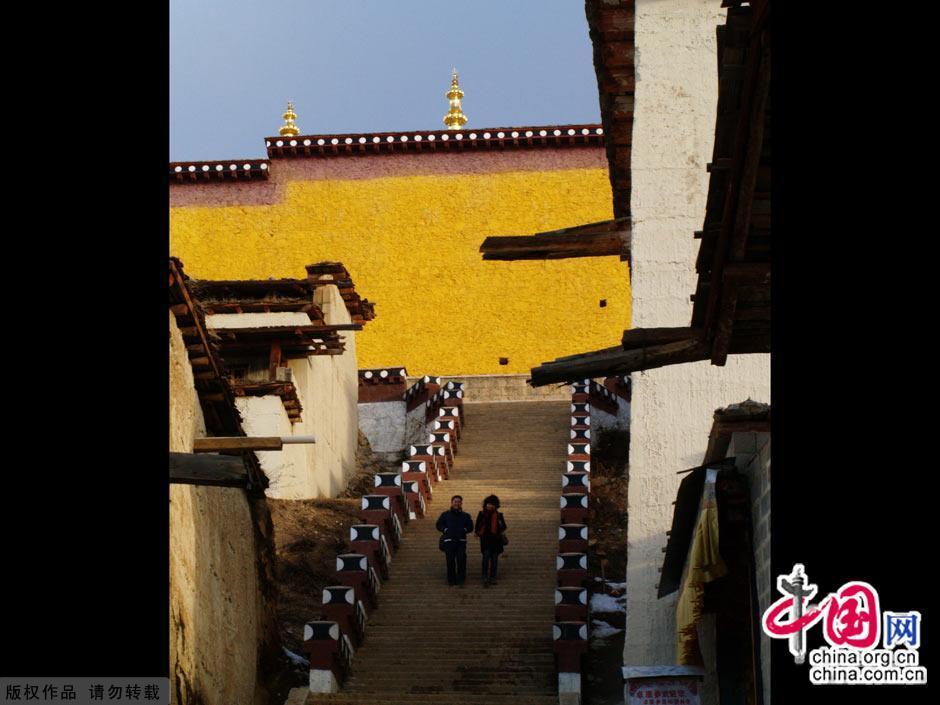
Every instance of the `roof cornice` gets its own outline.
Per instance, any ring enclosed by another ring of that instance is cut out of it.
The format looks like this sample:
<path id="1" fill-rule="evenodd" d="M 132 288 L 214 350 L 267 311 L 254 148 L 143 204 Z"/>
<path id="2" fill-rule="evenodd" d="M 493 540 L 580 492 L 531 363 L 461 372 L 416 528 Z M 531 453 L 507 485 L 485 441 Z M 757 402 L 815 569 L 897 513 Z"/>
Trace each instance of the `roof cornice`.
<path id="1" fill-rule="evenodd" d="M 524 126 L 452 130 L 432 130 L 401 132 L 379 132 L 309 135 L 290 137 L 271 136 L 264 139 L 269 159 L 288 158 L 351 156 L 366 154 L 389 154 L 469 151 L 592 146 L 604 146 L 603 131 L 601 124 L 577 124 L 571 125 Z"/>

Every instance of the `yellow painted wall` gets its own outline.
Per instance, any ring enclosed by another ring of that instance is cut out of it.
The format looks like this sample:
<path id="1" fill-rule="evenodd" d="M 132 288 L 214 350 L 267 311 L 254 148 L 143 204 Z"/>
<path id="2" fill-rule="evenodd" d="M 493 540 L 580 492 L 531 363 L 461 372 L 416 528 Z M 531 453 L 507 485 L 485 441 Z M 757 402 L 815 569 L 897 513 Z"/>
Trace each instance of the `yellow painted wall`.
<path id="1" fill-rule="evenodd" d="M 196 278 L 227 279 L 305 276 L 304 265 L 322 260 L 341 261 L 349 269 L 359 293 L 375 303 L 377 316 L 356 336 L 359 367 L 406 366 L 410 375 L 435 374 L 447 375 L 524 373 L 536 365 L 559 356 L 616 345 L 630 322 L 628 266 L 614 257 L 525 262 L 484 262 L 478 248 L 485 236 L 533 233 L 613 218 L 607 170 L 580 169 L 424 176 L 392 176 L 373 179 L 289 181 L 282 200 L 274 205 L 182 206 L 171 208 L 171 253 L 183 260 L 187 273 Z M 499 357 L 509 358 L 509 365 L 498 365 Z"/>

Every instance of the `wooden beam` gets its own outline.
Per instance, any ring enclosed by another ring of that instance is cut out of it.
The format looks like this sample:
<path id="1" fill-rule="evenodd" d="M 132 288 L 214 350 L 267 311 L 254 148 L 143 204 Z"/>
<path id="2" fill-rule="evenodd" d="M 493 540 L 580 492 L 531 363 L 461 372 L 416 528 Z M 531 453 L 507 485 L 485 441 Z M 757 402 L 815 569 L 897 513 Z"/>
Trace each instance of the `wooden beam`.
<path id="1" fill-rule="evenodd" d="M 728 262 L 725 266 L 722 275 L 725 282 L 733 282 L 744 285 L 769 284 L 771 280 L 771 262 Z"/>
<path id="2" fill-rule="evenodd" d="M 278 451 L 282 449 L 284 443 L 280 437 L 207 437 L 194 439 L 193 453 L 223 453 L 245 451 Z"/>
<path id="3" fill-rule="evenodd" d="M 610 220 L 525 236 L 492 236 L 486 238 L 480 248 L 484 260 L 537 260 L 605 256 L 619 256 L 623 259 L 628 259 L 630 254 L 630 218 L 618 218 Z"/>
<path id="4" fill-rule="evenodd" d="M 241 336 L 253 337 L 257 336 L 269 338 L 281 337 L 286 341 L 292 336 L 319 337 L 317 334 L 341 331 L 361 331 L 363 326 L 359 324 L 352 323 L 348 324 L 314 325 L 279 326 L 242 328 L 211 328 L 210 330 L 224 340 L 228 338 L 237 338 Z"/>
<path id="5" fill-rule="evenodd" d="M 276 380 L 276 372 L 281 363 L 281 345 L 280 341 L 273 341 L 270 346 L 268 378 L 270 380 Z"/>
<path id="6" fill-rule="evenodd" d="M 713 422 L 712 436 L 735 433 L 770 433 L 772 428 L 770 419 L 760 419 L 756 420 L 718 421 Z"/>
<path id="7" fill-rule="evenodd" d="M 663 327 L 659 328 L 640 328 L 625 330 L 622 339 L 622 349 L 632 349 L 673 342 L 682 340 L 699 339 L 703 337 L 703 331 L 689 327 Z"/>
<path id="8" fill-rule="evenodd" d="M 759 44 L 749 50 L 760 54 L 760 61 L 750 117 L 747 151 L 739 188 L 738 202 L 730 248 L 730 261 L 736 261 L 743 259 L 747 250 L 747 243 L 751 222 L 751 214 L 762 150 L 766 108 L 770 85 L 770 53 L 769 38 L 766 33 L 759 33 Z"/>
<path id="9" fill-rule="evenodd" d="M 190 312 L 191 312 L 194 323 L 194 332 L 198 337 L 201 344 L 207 355 L 210 359 L 212 369 L 216 376 L 221 379 L 222 375 L 216 361 L 211 354 L 211 350 L 207 334 L 203 329 L 196 311 L 196 307 L 189 294 L 187 287 L 182 283 L 183 279 L 177 268 L 176 263 L 171 259 L 169 262 L 170 271 L 177 283 L 177 288 Z"/>
<path id="10" fill-rule="evenodd" d="M 547 363 L 531 370 L 530 384 L 535 387 L 558 382 L 569 382 L 580 379 L 624 374 L 630 372 L 708 359 L 710 355 L 710 347 L 699 339 L 692 339 L 630 350 L 616 348 L 586 353 L 578 357 L 559 362 Z"/>
<path id="11" fill-rule="evenodd" d="M 495 236 L 486 238 L 480 249 L 484 260 L 514 261 L 519 260 L 545 260 L 586 257 L 615 256 L 625 256 L 624 242 L 618 233 L 599 233 L 587 235 L 549 237 L 540 235 L 526 236 Z"/>
<path id="12" fill-rule="evenodd" d="M 721 304 L 715 328 L 712 344 L 711 363 L 717 366 L 725 366 L 730 347 L 730 343 L 733 332 L 738 294 L 738 284 L 731 282 L 726 282 L 721 297 Z"/>
<path id="13" fill-rule="evenodd" d="M 546 365 L 563 362 L 582 359 L 585 355 L 585 352 L 572 355 L 559 357 L 552 361 L 544 361 L 542 365 Z M 623 349 L 622 346 L 613 346 L 611 347 L 596 351 L 589 354 L 610 353 L 615 353 Z"/>
<path id="14" fill-rule="evenodd" d="M 744 75 L 740 85 L 741 97 L 738 123 L 736 127 L 731 170 L 722 205 L 720 232 L 715 246 L 712 265 L 710 269 L 710 286 L 705 304 L 704 325 L 705 330 L 714 330 L 722 301 L 722 272 L 726 263 L 730 258 L 733 240 L 742 235 L 736 223 L 742 196 L 748 197 L 748 193 L 753 194 L 753 190 L 742 193 L 743 181 L 749 162 L 755 151 L 759 158 L 760 146 L 749 144 L 749 139 L 755 137 L 752 122 L 755 103 L 760 103 L 759 86 L 761 78 L 761 64 L 764 57 L 762 50 L 762 33 L 752 31 L 747 55 Z M 726 63 L 719 70 L 719 81 L 727 79 Z M 753 175 L 756 180 L 756 170 Z"/>
<path id="15" fill-rule="evenodd" d="M 169 479 L 171 483 L 227 487 L 235 487 L 248 488 L 248 472 L 242 457 L 219 455 L 200 455 L 170 452 L 169 457 Z"/>

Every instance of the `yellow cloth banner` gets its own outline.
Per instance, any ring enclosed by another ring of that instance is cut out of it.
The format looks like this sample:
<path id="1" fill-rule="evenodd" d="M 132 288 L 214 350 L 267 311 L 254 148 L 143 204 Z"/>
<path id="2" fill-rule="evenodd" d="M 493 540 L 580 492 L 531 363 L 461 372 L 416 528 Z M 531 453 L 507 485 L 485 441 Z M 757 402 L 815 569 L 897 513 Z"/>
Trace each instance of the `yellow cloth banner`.
<path id="1" fill-rule="evenodd" d="M 727 569 L 719 553 L 719 532 L 715 482 L 717 477 L 717 470 L 708 468 L 697 521 L 676 607 L 677 663 L 681 665 L 702 665 L 702 657 L 697 634 L 697 625 L 700 617 L 704 594 L 704 585 L 727 574 Z"/>

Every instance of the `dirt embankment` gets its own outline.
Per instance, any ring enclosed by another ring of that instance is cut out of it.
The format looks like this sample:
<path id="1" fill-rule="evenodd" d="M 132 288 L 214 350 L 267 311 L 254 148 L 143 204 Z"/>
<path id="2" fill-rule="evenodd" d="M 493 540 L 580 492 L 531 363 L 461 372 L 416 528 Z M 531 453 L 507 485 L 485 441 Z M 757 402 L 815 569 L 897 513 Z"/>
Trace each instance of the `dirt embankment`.
<path id="1" fill-rule="evenodd" d="M 619 582 L 624 579 L 626 566 L 627 512 L 627 481 L 626 472 L 628 457 L 629 433 L 622 431 L 600 431 L 596 447 L 592 453 L 590 524 L 589 542 L 591 546 L 589 553 L 589 571 L 591 575 Z"/>
<path id="2" fill-rule="evenodd" d="M 589 571 L 591 578 L 591 617 L 589 651 L 583 674 L 583 701 L 585 705 L 623 705 L 623 686 L 619 667 L 622 663 L 625 620 L 623 591 L 625 587 L 627 524 L 627 470 L 629 433 L 624 431 L 601 431 L 592 454 Z"/>
<path id="3" fill-rule="evenodd" d="M 278 585 L 277 617 L 282 642 L 287 649 L 299 656 L 305 656 L 302 637 L 304 623 L 319 617 L 323 587 L 334 583 L 336 555 L 347 550 L 351 525 L 358 523 L 359 497 L 372 490 L 374 473 L 395 470 L 396 466 L 376 460 L 366 437 L 360 431 L 357 455 L 358 472 L 350 480 L 345 491 L 340 497 L 305 500 L 267 500 L 273 521 L 276 550 L 276 574 Z M 307 668 L 299 661 L 295 667 L 300 684 L 307 678 Z"/>

